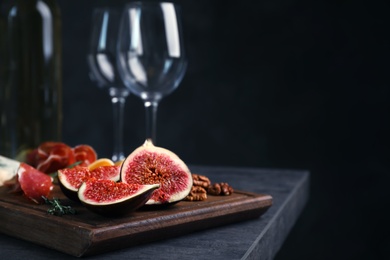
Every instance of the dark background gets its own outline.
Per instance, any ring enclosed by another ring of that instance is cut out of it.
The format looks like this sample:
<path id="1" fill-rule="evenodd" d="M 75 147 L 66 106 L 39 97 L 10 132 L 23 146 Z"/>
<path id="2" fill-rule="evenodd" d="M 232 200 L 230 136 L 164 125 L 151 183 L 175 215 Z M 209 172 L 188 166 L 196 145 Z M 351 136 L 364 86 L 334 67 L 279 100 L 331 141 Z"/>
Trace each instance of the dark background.
<path id="1" fill-rule="evenodd" d="M 306 208 L 278 255 L 277 259 L 380 259 L 389 255 L 390 241 L 387 227 L 389 202 L 389 94 L 390 31 L 387 25 L 389 21 L 389 2 L 269 0 L 261 1 L 241 1 L 189 0 L 180 2 L 183 16 L 183 25 L 189 62 L 188 70 L 179 88 L 161 102 L 158 115 L 158 144 L 175 152 L 188 164 L 305 169 L 311 171 L 311 196 Z M 100 89 L 89 79 L 86 59 L 91 13 L 95 5 L 121 5 L 127 1 L 58 0 L 61 8 L 63 25 L 64 141 L 72 145 L 87 143 L 93 146 L 101 157 L 110 157 L 112 146 L 112 114 L 108 93 Z M 144 142 L 144 108 L 140 99 L 130 95 L 126 107 L 125 136 L 125 152 L 129 153 Z"/>

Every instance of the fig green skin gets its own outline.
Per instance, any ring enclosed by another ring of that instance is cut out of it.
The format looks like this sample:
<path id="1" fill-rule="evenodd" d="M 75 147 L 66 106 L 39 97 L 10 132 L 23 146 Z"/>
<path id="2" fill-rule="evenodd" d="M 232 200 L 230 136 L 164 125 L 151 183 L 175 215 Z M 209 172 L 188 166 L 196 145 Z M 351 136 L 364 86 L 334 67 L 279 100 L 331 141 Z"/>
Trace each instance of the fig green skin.
<path id="1" fill-rule="evenodd" d="M 120 217 L 128 214 L 136 210 L 141 207 L 149 200 L 153 193 L 155 189 L 159 188 L 159 185 L 154 185 L 154 186 L 145 191 L 140 193 L 125 200 L 118 202 L 114 202 L 110 204 L 101 205 L 97 204 L 92 204 L 87 202 L 83 199 L 82 192 L 83 188 L 81 186 L 78 192 L 78 198 L 81 203 L 89 210 L 97 214 L 107 217 Z"/>

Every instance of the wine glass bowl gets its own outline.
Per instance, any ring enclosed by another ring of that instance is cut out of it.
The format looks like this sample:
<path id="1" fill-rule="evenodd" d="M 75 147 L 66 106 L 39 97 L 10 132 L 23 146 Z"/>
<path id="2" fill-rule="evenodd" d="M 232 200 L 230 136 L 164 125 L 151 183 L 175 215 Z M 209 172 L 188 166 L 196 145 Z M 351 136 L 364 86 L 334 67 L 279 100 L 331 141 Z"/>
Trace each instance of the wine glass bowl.
<path id="1" fill-rule="evenodd" d="M 146 138 L 156 141 L 156 118 L 157 108 L 160 101 L 164 96 L 168 95 L 178 87 L 186 71 L 187 65 L 187 61 L 184 48 L 183 37 L 181 29 L 180 11 L 176 5 L 172 3 L 160 2 L 134 2 L 127 5 L 123 11 L 118 39 L 118 47 L 117 51 L 118 59 L 118 70 L 126 87 L 134 94 L 143 100 L 146 110 Z"/>
<path id="2" fill-rule="evenodd" d="M 90 39 L 90 43 L 88 51 L 87 60 L 90 72 L 90 79 L 95 82 L 97 86 L 108 91 L 113 108 L 114 132 L 114 145 L 112 157 L 112 161 L 118 161 L 125 158 L 123 150 L 124 107 L 127 98 L 130 92 L 123 84 L 118 71 L 116 50 L 120 17 L 120 13 L 118 10 L 111 8 L 98 8 L 93 11 L 92 20 L 92 25 Z"/>

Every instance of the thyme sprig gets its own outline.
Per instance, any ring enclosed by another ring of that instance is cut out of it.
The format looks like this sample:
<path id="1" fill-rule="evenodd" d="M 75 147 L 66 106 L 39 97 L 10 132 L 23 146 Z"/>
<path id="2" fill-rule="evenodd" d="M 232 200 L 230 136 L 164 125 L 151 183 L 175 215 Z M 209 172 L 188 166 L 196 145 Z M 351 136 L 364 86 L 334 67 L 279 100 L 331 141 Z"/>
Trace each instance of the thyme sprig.
<path id="1" fill-rule="evenodd" d="M 69 206 L 62 205 L 60 200 L 58 198 L 54 198 L 51 200 L 43 196 L 42 197 L 46 204 L 53 206 L 47 210 L 47 213 L 51 215 L 61 216 L 67 214 L 76 214 L 76 210 Z"/>

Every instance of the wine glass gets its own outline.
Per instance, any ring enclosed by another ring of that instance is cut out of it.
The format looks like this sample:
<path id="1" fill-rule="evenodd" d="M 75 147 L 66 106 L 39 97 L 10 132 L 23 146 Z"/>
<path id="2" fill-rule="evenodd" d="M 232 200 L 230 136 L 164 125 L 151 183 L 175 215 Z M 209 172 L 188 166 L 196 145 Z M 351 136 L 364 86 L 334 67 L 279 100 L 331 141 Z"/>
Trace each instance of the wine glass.
<path id="1" fill-rule="evenodd" d="M 112 158 L 114 162 L 125 158 L 123 150 L 123 133 L 124 123 L 123 119 L 126 100 L 130 92 L 123 84 L 118 73 L 116 58 L 116 50 L 120 17 L 120 11 L 110 8 L 98 8 L 93 11 L 92 20 L 92 29 L 90 37 L 90 42 L 87 60 L 89 66 L 91 79 L 97 83 L 98 87 L 108 90 L 111 100 L 113 108 L 114 132 L 114 144 Z"/>
<path id="2" fill-rule="evenodd" d="M 143 100 L 146 112 L 146 139 L 150 139 L 156 144 L 156 120 L 158 105 L 161 99 L 176 89 L 184 76 L 187 66 L 187 61 L 184 48 L 181 27 L 180 10 L 176 4 L 165 2 L 132 2 L 125 6 L 122 16 L 118 40 L 118 69 L 124 83 L 131 92 L 139 97 Z"/>

